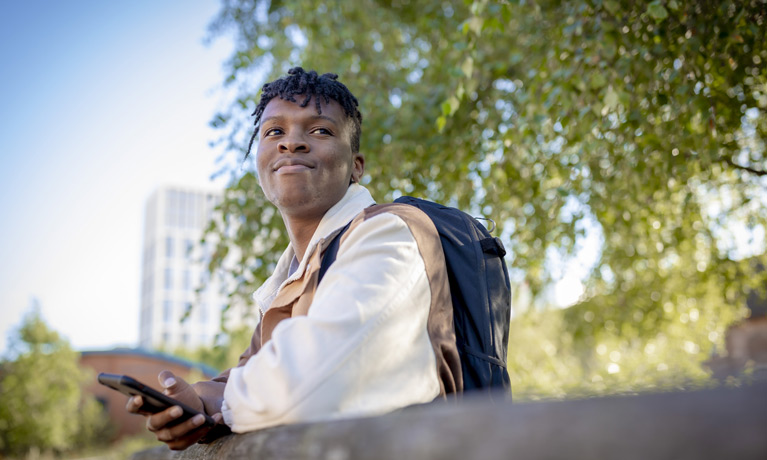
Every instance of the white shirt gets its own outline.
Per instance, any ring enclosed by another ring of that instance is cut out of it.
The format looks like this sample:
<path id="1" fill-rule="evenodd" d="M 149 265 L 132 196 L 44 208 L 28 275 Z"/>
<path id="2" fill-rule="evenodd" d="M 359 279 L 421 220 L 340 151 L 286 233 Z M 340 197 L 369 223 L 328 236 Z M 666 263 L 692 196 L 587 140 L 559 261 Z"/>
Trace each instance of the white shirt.
<path id="1" fill-rule="evenodd" d="M 334 262 L 319 285 L 307 315 L 285 319 L 276 326 L 269 341 L 243 366 L 231 370 L 224 394 L 223 412 L 224 420 L 234 432 L 244 432 L 280 424 L 380 414 L 413 404 L 431 401 L 439 394 L 440 388 L 434 352 L 426 329 L 431 299 L 424 263 L 412 234 L 403 220 L 394 214 L 382 213 L 363 222 L 348 234 Z M 281 256 L 274 273 L 254 294 L 257 306 L 264 312 L 287 282 L 300 277 L 319 241 L 350 221 L 365 208 L 375 203 L 368 191 L 360 185 L 352 184 L 343 198 L 326 213 L 318 227 L 297 270 L 289 278 L 288 270 L 295 253 L 290 245 Z"/>

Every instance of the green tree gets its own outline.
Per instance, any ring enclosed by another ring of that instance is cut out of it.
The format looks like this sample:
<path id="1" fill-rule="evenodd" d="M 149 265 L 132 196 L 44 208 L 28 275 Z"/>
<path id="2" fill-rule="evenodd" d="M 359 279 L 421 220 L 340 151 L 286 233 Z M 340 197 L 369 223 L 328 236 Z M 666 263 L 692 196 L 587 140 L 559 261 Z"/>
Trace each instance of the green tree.
<path id="1" fill-rule="evenodd" d="M 210 366 L 219 371 L 233 367 L 239 360 L 240 354 L 249 346 L 253 331 L 252 327 L 248 326 L 241 326 L 233 329 L 221 332 L 222 336 L 220 341 L 211 345 L 203 345 L 194 349 L 178 348 L 169 353 L 173 355 L 193 362 L 200 363 Z M 189 378 L 190 381 L 195 379 Z"/>
<path id="2" fill-rule="evenodd" d="M 92 380 L 93 376 L 78 367 L 79 355 L 42 320 L 37 307 L 26 316 L 17 336 L 10 344 L 10 352 L 15 358 L 2 362 L 0 369 L 0 386 L 2 393 L 0 400 L 0 454 L 20 457 L 33 449 L 40 451 L 62 452 L 97 444 L 107 428 L 102 408 L 95 399 L 84 394 L 82 388 L 85 383 Z"/>
<path id="3" fill-rule="evenodd" d="M 587 233 L 601 242 L 580 303 L 563 313 L 562 331 L 570 336 L 581 366 L 598 359 L 597 346 L 606 343 L 649 343 L 692 321 L 704 329 L 688 337 L 687 354 L 697 365 L 714 345 L 722 345 L 724 324 L 740 317 L 745 294 L 767 280 L 745 256 L 764 257 L 764 232 L 767 227 L 767 159 L 764 141 L 767 131 L 766 10 L 764 0 L 713 2 L 705 5 L 692 1 L 468 1 L 458 2 L 226 0 L 211 27 L 213 35 L 233 32 L 237 43 L 227 83 L 238 91 L 234 105 L 212 121 L 224 130 L 223 146 L 238 154 L 221 210 L 224 218 L 211 224 L 205 240 L 216 247 L 209 268 L 232 276 L 232 297 L 244 300 L 269 275 L 286 240 L 279 215 L 264 199 L 253 172 L 239 168 L 249 131 L 247 114 L 255 105 L 259 85 L 295 65 L 338 73 L 359 98 L 364 120 L 362 150 L 368 158 L 364 181 L 379 201 L 405 194 L 425 196 L 495 219 L 508 249 L 514 282 L 529 285 L 535 300 L 554 279 L 554 261 L 574 258 Z M 732 229 L 761 240 L 744 253 Z M 660 351 L 676 354 L 676 342 L 665 341 Z"/>

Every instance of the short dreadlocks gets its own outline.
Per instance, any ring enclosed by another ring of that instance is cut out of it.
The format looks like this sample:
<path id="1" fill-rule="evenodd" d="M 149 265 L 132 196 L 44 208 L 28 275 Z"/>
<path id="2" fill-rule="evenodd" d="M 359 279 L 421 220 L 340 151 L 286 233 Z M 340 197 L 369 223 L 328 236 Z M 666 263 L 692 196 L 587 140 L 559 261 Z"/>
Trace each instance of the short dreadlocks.
<path id="1" fill-rule="evenodd" d="M 315 106 L 318 114 L 321 114 L 321 100 L 324 100 L 327 105 L 332 99 L 342 106 L 346 115 L 354 124 L 351 140 L 351 148 L 353 153 L 359 152 L 362 120 L 362 116 L 358 108 L 359 104 L 356 98 L 343 83 L 337 81 L 338 75 L 329 72 L 319 76 L 316 71 L 307 72 L 301 67 L 295 67 L 287 71 L 289 75 L 263 85 L 260 100 L 253 114 L 255 130 L 250 140 L 245 159 L 250 154 L 252 146 L 259 131 L 261 118 L 268 103 L 275 97 L 297 103 L 294 96 L 298 95 L 304 97 L 299 107 L 306 107 L 314 96 Z"/>

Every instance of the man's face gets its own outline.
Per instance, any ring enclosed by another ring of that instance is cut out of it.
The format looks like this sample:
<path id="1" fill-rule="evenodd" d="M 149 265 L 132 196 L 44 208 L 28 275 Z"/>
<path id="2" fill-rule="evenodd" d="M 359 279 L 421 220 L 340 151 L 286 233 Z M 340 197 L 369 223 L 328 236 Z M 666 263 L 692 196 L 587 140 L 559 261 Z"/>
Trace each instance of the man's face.
<path id="1" fill-rule="evenodd" d="M 290 101 L 274 98 L 267 105 L 261 118 L 257 156 L 257 167 L 261 186 L 267 198 L 285 215 L 309 219 L 322 217 L 326 211 L 343 197 L 352 177 L 359 181 L 364 169 L 364 157 L 358 153 L 352 154 L 350 141 L 352 126 L 343 109 L 337 102 L 331 100 L 329 104 L 322 103 L 322 114 L 317 114 L 314 99 L 305 107 Z M 303 100 L 299 94 L 296 99 Z"/>

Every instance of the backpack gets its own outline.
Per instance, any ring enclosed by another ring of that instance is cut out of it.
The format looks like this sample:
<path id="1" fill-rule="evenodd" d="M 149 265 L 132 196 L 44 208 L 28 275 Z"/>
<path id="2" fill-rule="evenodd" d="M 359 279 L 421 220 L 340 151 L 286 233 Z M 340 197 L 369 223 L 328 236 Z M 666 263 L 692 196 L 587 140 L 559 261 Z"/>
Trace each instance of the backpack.
<path id="1" fill-rule="evenodd" d="M 429 201 L 407 196 L 403 196 L 393 201 L 418 207 L 432 220 L 439 234 L 445 258 L 453 306 L 453 315 L 457 346 L 461 361 L 464 391 L 499 388 L 510 390 L 510 381 L 506 366 L 511 304 L 511 294 L 508 270 L 503 258 L 506 252 L 499 238 L 491 236 L 488 230 L 474 218 L 459 210 Z M 323 257 L 319 275 L 319 281 L 336 258 L 340 239 L 349 227 L 348 223 L 329 245 Z"/>

